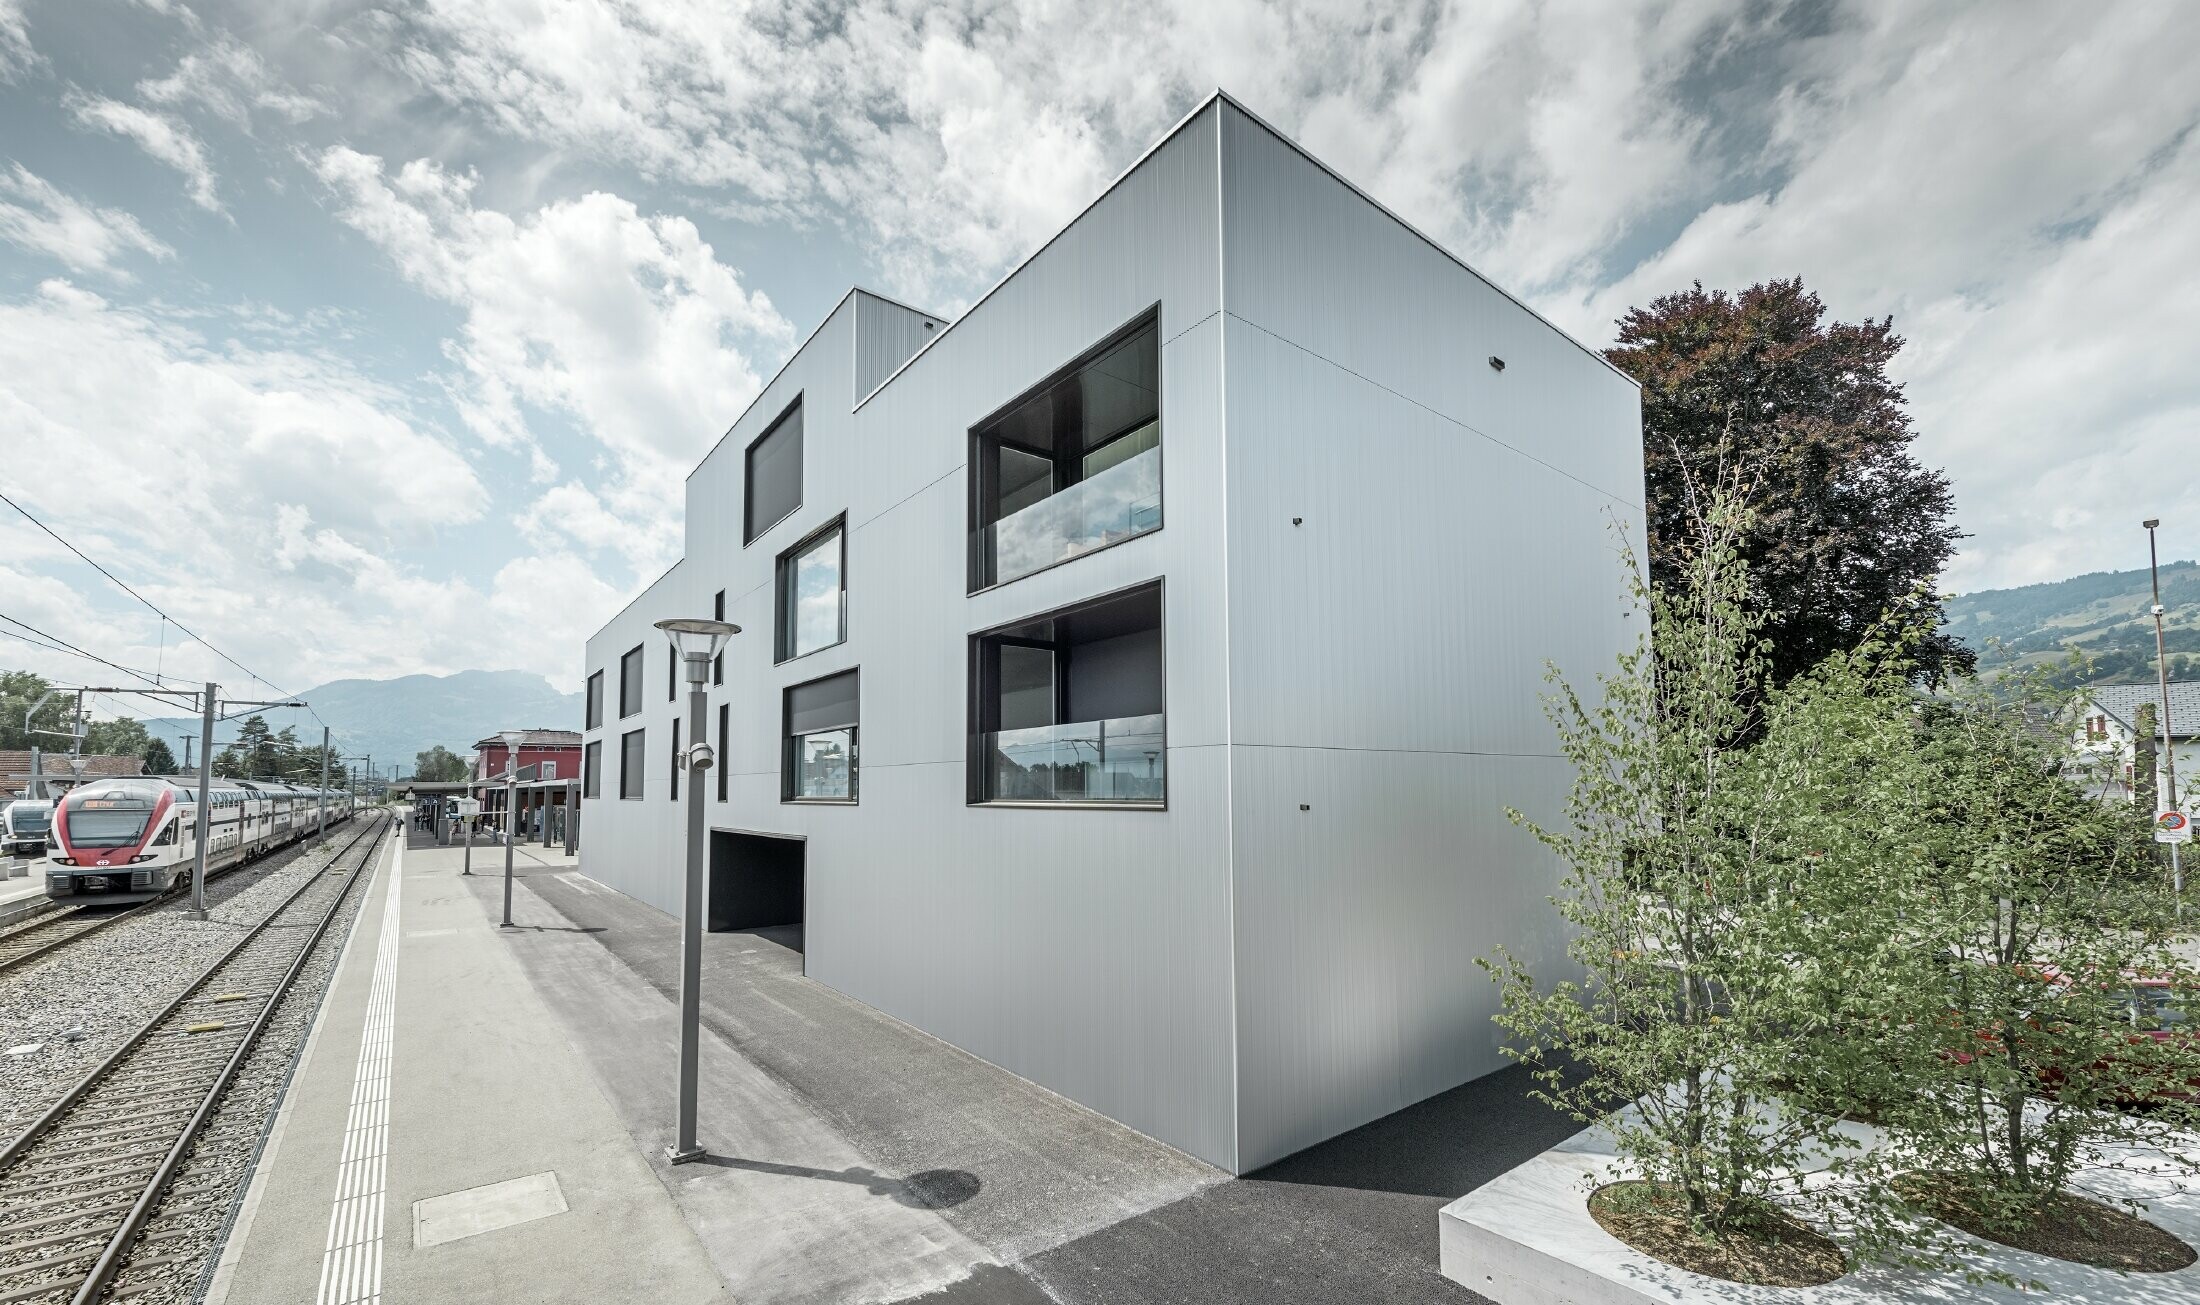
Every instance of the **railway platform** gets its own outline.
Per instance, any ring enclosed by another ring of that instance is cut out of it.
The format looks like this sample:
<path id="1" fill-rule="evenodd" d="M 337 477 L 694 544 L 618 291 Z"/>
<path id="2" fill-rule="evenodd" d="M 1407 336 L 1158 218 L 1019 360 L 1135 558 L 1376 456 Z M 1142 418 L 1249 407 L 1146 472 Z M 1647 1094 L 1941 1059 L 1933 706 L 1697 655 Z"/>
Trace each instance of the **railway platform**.
<path id="1" fill-rule="evenodd" d="M 477 847 L 474 881 L 459 877 L 461 849 L 427 846 L 384 860 L 208 1289 L 209 1302 L 544 1301 L 706 1301 L 726 1298 L 709 1260 L 497 930 L 502 848 L 491 876 Z M 568 868 L 572 859 L 522 847 L 532 870 Z"/>

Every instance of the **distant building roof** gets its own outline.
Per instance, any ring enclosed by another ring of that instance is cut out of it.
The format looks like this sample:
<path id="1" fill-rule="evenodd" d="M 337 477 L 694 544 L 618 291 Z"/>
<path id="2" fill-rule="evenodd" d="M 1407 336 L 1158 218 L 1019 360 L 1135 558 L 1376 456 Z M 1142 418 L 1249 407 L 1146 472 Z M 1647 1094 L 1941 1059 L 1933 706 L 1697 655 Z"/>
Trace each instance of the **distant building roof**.
<path id="1" fill-rule="evenodd" d="M 583 737 L 579 731 L 559 729 L 535 728 L 522 731 L 521 748 L 549 748 L 564 747 L 579 748 Z M 505 747 L 504 738 L 499 734 L 486 737 L 476 742 L 474 749 L 479 750 Z"/>
<path id="2" fill-rule="evenodd" d="M 46 779 L 57 784 L 144 774 L 143 759 L 135 756 L 104 754 L 89 755 L 76 759 L 82 763 L 81 771 L 74 770 L 66 753 L 48 753 L 42 758 L 41 769 Z M 0 750 L 0 794 L 9 799 L 20 797 L 26 791 L 31 767 L 31 753 L 26 750 Z"/>
<path id="3" fill-rule="evenodd" d="M 2143 703 L 2155 703 L 2159 714 L 2161 699 L 2159 684 L 2092 685 L 2084 691 L 2089 701 L 2135 734 L 2136 709 Z M 2200 681 L 2172 681 L 2168 687 L 2170 726 L 2178 740 L 2200 736 Z"/>

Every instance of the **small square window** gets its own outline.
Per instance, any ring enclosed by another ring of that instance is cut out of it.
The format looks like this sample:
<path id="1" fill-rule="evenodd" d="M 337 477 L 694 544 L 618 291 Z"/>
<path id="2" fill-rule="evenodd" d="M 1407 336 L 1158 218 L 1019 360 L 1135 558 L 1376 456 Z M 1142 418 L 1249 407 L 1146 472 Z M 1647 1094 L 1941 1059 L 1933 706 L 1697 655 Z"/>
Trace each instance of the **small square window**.
<path id="1" fill-rule="evenodd" d="M 852 670 L 788 688 L 784 696 L 782 801 L 855 802 L 858 798 L 858 722 L 859 690 L 858 671 Z"/>

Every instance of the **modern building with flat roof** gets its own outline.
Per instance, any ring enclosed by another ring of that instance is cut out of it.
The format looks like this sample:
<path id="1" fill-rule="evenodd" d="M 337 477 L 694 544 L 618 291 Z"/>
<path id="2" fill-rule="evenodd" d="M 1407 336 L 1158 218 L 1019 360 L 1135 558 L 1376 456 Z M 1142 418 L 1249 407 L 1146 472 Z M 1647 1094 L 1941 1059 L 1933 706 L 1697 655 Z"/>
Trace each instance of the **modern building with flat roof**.
<path id="1" fill-rule="evenodd" d="M 673 768 L 688 705 L 658 618 L 718 614 L 745 627 L 712 670 L 708 718 L 722 764 L 707 774 L 711 927 L 799 926 L 807 976 L 1220 1167 L 1241 1173 L 1501 1066 L 1496 990 L 1474 961 L 1502 944 L 1554 971 L 1565 963 L 1551 896 L 1562 870 L 1505 809 L 1559 821 L 1572 774 L 1541 711 L 1547 662 L 1588 685 L 1635 636 L 1618 544 L 1643 535 L 1639 391 L 1628 379 L 1218 92 L 1183 121 L 1057 235 L 954 322 L 858 289 L 845 296 L 687 479 L 684 558 L 587 642 L 583 868 L 595 879 L 673 913 L 680 908 L 687 773 Z"/>

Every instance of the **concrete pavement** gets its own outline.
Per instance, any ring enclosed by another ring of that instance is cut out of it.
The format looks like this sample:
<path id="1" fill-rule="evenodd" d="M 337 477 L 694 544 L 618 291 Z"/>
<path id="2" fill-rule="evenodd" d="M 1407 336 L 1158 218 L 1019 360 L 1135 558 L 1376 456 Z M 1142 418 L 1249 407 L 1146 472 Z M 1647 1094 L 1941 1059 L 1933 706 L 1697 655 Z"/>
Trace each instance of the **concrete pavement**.
<path id="1" fill-rule="evenodd" d="M 726 1299 L 719 1277 L 677 1209 L 465 882 L 452 851 L 391 850 L 358 917 L 357 927 L 208 1300 L 229 1305 L 315 1301 L 706 1301 Z M 340 1173 L 348 1206 L 338 1214 Z"/>

